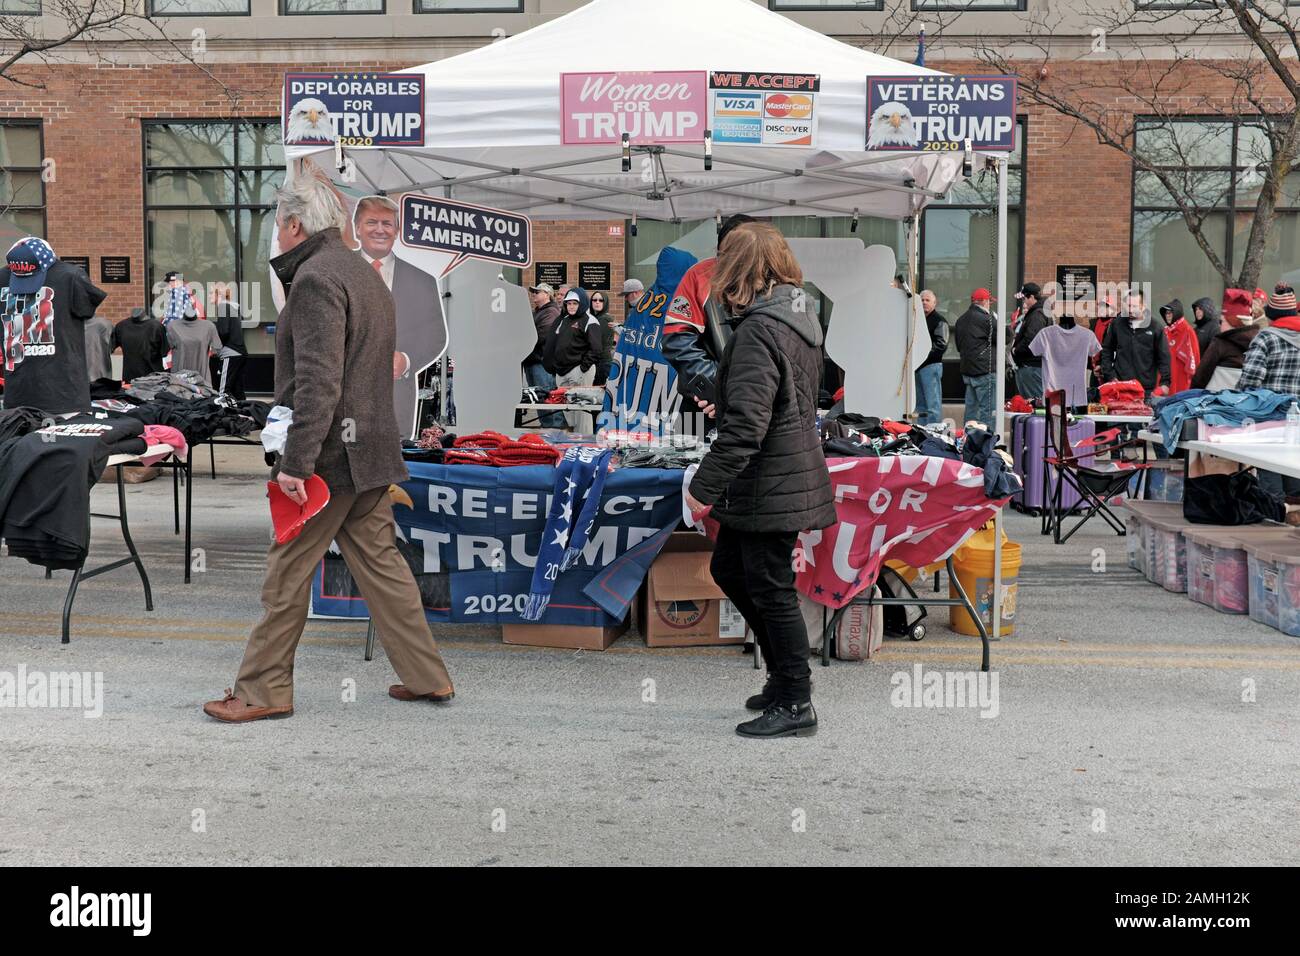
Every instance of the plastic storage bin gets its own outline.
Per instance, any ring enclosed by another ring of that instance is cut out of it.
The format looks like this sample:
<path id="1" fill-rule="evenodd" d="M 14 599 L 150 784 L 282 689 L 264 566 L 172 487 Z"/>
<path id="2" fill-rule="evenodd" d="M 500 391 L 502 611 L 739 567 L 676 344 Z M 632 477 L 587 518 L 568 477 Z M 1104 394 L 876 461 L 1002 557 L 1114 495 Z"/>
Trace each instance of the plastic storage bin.
<path id="1" fill-rule="evenodd" d="M 1269 539 L 1247 542 L 1245 548 L 1248 558 L 1249 588 L 1249 614 L 1252 619 L 1276 628 L 1291 636 L 1300 636 L 1300 539 L 1293 536 L 1288 540 Z"/>
<path id="2" fill-rule="evenodd" d="M 1182 519 L 1164 519 L 1158 518 L 1151 521 L 1147 527 L 1147 534 L 1154 539 L 1153 546 L 1148 552 L 1149 559 L 1155 562 L 1155 574 L 1148 570 L 1147 577 L 1171 592 L 1182 593 L 1187 592 L 1187 554 L 1184 533 L 1189 524 Z"/>

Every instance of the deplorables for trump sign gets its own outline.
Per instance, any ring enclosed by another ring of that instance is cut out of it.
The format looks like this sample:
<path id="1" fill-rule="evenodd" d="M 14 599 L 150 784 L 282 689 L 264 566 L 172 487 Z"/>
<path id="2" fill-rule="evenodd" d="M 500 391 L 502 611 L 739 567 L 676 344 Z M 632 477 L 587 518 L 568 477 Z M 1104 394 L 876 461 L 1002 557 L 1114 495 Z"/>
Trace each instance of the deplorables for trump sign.
<path id="1" fill-rule="evenodd" d="M 710 126 L 714 143 L 741 146 L 815 146 L 817 131 L 816 99 L 819 88 L 819 77 L 815 75 L 733 72 L 711 72 L 710 77 Z"/>
<path id="2" fill-rule="evenodd" d="M 283 111 L 283 141 L 286 146 L 313 146 L 332 145 L 337 141 L 344 147 L 390 146 L 424 146 L 424 76 L 420 74 L 380 73 L 287 73 L 285 77 Z"/>
<path id="3" fill-rule="evenodd" d="M 898 151 L 962 151 L 968 138 L 976 151 L 1011 151 L 1015 149 L 1016 79 L 1004 76 L 963 77 L 937 76 L 871 77 L 867 78 L 867 150 Z"/>
<path id="4" fill-rule="evenodd" d="M 563 129 L 562 142 L 567 145 L 619 144 L 626 132 L 631 144 L 703 143 L 707 119 L 707 74 L 702 71 L 647 71 L 608 73 L 566 73 L 561 75 Z"/>
<path id="5" fill-rule="evenodd" d="M 401 204 L 401 239 L 404 245 L 414 248 L 453 253 L 455 257 L 442 272 L 444 276 L 467 258 L 476 258 L 522 269 L 531 263 L 531 221 L 528 217 L 502 210 L 417 194 L 403 194 Z"/>

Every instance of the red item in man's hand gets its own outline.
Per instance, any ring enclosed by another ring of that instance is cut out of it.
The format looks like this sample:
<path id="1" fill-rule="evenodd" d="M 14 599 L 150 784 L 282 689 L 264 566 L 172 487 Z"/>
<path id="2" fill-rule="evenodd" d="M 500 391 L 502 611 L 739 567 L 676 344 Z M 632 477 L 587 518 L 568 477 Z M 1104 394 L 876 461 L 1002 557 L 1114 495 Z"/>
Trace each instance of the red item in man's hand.
<path id="1" fill-rule="evenodd" d="M 277 482 L 271 481 L 267 483 L 270 508 L 276 543 L 282 546 L 297 537 L 308 520 L 320 512 L 330 501 L 329 490 L 324 480 L 315 474 L 304 481 L 308 500 L 305 505 L 300 505 L 291 499 L 281 488 Z"/>

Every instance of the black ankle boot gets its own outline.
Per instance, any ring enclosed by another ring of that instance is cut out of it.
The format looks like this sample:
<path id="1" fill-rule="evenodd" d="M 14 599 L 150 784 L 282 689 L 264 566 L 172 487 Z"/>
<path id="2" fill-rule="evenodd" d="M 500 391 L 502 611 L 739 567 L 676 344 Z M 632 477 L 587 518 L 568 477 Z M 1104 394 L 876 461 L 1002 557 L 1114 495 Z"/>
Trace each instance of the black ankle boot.
<path id="1" fill-rule="evenodd" d="M 775 678 L 769 673 L 761 692 L 748 698 L 745 703 L 746 709 L 753 711 L 764 711 L 775 702 L 777 694 L 777 683 Z"/>
<path id="2" fill-rule="evenodd" d="M 818 724 L 816 713 L 810 701 L 794 704 L 783 704 L 773 703 L 758 717 L 738 725 L 735 731 L 741 736 L 757 738 L 769 738 L 793 736 L 810 736 L 816 733 Z"/>

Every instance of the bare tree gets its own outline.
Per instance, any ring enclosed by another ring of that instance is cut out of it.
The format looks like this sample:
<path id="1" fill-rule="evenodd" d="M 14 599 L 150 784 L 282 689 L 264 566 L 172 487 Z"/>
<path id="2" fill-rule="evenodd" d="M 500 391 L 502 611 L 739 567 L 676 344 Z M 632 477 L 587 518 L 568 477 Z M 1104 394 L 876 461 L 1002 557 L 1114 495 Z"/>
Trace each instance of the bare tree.
<path id="1" fill-rule="evenodd" d="M 1212 6 L 1172 10 L 1169 5 L 1131 0 L 1078 0 L 1065 15 L 1045 6 L 1030 12 L 1018 45 L 1035 51 L 1029 58 L 1009 53 L 1002 43 L 978 42 L 975 58 L 995 71 L 1019 75 L 1021 98 L 1074 120 L 1077 127 L 1132 160 L 1139 189 L 1160 194 L 1161 203 L 1177 210 L 1198 246 L 1228 286 L 1256 288 L 1287 176 L 1298 169 L 1300 85 L 1295 66 L 1300 52 L 1300 10 L 1288 10 L 1285 0 L 1214 0 Z M 1254 214 L 1237 274 L 1207 231 L 1208 223 L 1224 214 L 1230 194 L 1237 196 L 1236 211 Z M 1240 122 L 1249 135 L 1237 138 L 1244 146 L 1223 162 L 1206 163 L 1206 154 L 1223 151 L 1222 126 L 1186 122 L 1190 116 Z M 1081 20 L 1089 31 L 1086 53 L 1075 52 Z M 1212 174 L 1191 167 L 1222 164 L 1230 169 Z"/>
<path id="2" fill-rule="evenodd" d="M 206 60 L 208 36 L 197 30 L 180 41 L 166 29 L 167 14 L 184 10 L 184 0 L 2 0 L 0 20 L 0 78 L 4 83 L 40 89 L 46 86 L 38 75 L 30 75 L 14 68 L 29 65 L 52 65 L 70 61 L 73 54 L 98 63 L 113 63 L 125 52 L 142 51 L 153 61 L 195 67 L 229 99 L 233 111 L 237 111 L 244 94 L 215 75 Z M 245 0 L 218 0 L 234 10 L 244 10 Z"/>

